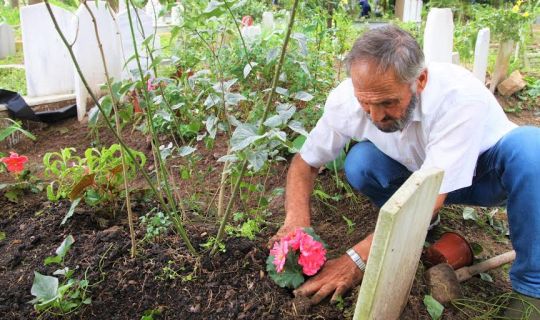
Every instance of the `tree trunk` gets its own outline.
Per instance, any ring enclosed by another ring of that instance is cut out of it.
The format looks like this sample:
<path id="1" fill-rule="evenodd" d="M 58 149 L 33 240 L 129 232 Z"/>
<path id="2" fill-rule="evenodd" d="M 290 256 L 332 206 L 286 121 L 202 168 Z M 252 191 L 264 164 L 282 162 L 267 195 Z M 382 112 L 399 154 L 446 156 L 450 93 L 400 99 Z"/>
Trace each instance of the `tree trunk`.
<path id="1" fill-rule="evenodd" d="M 28 5 L 38 4 L 39 3 L 43 2 L 43 0 L 28 0 Z"/>
<path id="2" fill-rule="evenodd" d="M 17 0 L 10 0 L 10 6 L 13 8 L 18 8 L 19 6 L 19 1 Z"/>

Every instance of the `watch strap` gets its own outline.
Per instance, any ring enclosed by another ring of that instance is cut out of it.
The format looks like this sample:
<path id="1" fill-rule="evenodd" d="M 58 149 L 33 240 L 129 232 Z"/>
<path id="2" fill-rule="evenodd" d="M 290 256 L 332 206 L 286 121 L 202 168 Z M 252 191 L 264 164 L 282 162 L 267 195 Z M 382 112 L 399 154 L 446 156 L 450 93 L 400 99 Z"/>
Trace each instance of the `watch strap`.
<path id="1" fill-rule="evenodd" d="M 366 264 L 358 254 L 353 248 L 351 248 L 347 250 L 347 253 L 349 256 L 357 266 L 362 272 L 365 272 L 366 266 Z"/>

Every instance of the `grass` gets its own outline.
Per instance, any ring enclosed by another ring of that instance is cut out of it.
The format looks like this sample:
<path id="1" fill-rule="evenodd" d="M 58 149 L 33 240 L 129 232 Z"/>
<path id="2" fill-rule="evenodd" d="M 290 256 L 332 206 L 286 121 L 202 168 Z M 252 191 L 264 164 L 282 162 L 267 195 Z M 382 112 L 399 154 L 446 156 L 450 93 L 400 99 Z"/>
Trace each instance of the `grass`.
<path id="1" fill-rule="evenodd" d="M 0 65 L 17 64 L 24 64 L 24 59 L 22 50 L 17 50 L 15 55 L 6 57 L 7 58 L 1 59 L 0 60 Z"/>
<path id="2" fill-rule="evenodd" d="M 22 95 L 26 95 L 27 91 L 26 88 L 25 69 L 9 68 L 0 68 L 0 88 L 9 90 L 17 92 Z"/>
<path id="3" fill-rule="evenodd" d="M 0 6 L 0 23 L 5 22 L 8 24 L 12 26 L 20 25 L 20 17 L 18 8 L 13 8 L 5 6 Z"/>

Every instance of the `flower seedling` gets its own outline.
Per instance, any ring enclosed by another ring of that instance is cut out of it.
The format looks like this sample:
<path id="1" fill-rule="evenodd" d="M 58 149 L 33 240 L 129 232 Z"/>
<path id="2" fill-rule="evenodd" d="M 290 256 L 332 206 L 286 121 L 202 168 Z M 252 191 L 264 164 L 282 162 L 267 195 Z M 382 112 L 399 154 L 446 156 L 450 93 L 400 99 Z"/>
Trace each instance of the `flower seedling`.
<path id="1" fill-rule="evenodd" d="M 312 228 L 299 228 L 285 237 L 274 243 L 273 247 L 267 260 L 267 271 L 271 279 L 275 281 L 280 287 L 296 288 L 304 282 L 304 275 L 308 276 L 312 276 L 316 274 L 324 264 L 326 260 L 326 250 L 324 242 L 315 234 Z"/>
<path id="2" fill-rule="evenodd" d="M 24 165 L 28 160 L 29 159 L 25 156 L 20 156 L 16 153 L 12 152 L 10 152 L 10 156 L 8 157 L 1 158 L 0 161 L 6 165 L 8 171 L 12 173 L 18 174 L 22 172 L 24 169 Z"/>
<path id="3" fill-rule="evenodd" d="M 33 304 L 36 311 L 58 316 L 67 314 L 75 311 L 83 305 L 87 305 L 91 303 L 91 298 L 87 296 L 89 284 L 87 279 L 80 280 L 72 278 L 75 271 L 64 265 L 64 258 L 71 246 L 74 242 L 74 239 L 70 234 L 56 250 L 56 256 L 52 256 L 45 259 L 44 265 L 55 264 L 60 264 L 63 268 L 54 271 L 53 275 L 59 275 L 63 277 L 62 282 L 58 277 L 44 275 L 34 270 L 35 275 L 31 291 L 31 293 L 35 298 L 29 302 Z"/>

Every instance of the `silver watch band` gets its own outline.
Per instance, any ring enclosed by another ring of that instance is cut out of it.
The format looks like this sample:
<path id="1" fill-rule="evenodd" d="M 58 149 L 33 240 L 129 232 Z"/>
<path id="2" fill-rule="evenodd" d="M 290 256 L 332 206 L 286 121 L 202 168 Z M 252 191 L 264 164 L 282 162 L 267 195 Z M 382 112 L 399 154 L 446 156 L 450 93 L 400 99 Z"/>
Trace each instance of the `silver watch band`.
<path id="1" fill-rule="evenodd" d="M 366 266 L 365 262 L 362 259 L 354 249 L 351 248 L 347 250 L 347 253 L 349 256 L 357 266 L 362 272 L 365 272 Z"/>

